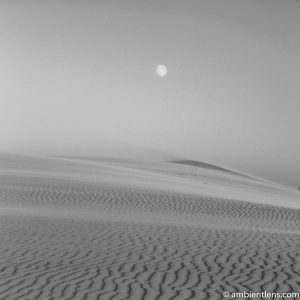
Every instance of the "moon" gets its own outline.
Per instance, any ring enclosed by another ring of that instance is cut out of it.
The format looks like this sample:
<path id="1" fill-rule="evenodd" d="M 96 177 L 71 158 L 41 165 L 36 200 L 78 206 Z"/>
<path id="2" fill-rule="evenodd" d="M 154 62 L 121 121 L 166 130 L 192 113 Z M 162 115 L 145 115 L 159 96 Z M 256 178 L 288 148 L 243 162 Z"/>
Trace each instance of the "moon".
<path id="1" fill-rule="evenodd" d="M 156 68 L 156 73 L 158 77 L 162 77 L 161 78 L 166 76 L 168 72 L 167 66 L 165 65 L 157 65 Z"/>

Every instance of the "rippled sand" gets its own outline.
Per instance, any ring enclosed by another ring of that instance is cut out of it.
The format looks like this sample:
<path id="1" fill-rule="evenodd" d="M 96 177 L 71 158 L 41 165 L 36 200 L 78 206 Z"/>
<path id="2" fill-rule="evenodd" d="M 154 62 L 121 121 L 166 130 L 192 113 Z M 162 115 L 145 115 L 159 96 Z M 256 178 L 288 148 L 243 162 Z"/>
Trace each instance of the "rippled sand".
<path id="1" fill-rule="evenodd" d="M 0 299 L 50 299 L 133 299 L 157 300 L 170 299 L 223 299 L 222 294 L 225 290 L 235 292 L 243 291 L 300 292 L 300 205 L 299 192 L 288 188 L 220 170 L 173 163 L 99 160 L 43 159 L 5 156 L 0 158 Z"/>

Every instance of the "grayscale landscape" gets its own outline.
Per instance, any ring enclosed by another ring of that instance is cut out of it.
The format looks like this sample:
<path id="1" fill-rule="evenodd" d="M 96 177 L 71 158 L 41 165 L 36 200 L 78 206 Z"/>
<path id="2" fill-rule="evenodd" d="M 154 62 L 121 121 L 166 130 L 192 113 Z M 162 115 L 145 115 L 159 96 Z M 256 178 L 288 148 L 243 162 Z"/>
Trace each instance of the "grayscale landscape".
<path id="1" fill-rule="evenodd" d="M 300 299 L 300 10 L 300 1 L 295 0 L 0 0 L 0 300 L 167 300 Z"/>

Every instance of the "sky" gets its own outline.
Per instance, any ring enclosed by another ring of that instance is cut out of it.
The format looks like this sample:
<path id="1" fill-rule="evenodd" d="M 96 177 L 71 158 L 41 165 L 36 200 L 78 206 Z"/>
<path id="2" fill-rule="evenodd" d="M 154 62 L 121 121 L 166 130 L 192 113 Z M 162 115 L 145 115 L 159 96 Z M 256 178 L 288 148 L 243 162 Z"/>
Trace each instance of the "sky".
<path id="1" fill-rule="evenodd" d="M 153 149 L 181 157 L 216 164 L 293 186 L 300 186 L 300 2 L 295 0 L 121 0 L 0 0 L 0 152 L 36 155 L 74 155 L 103 156 L 118 153 L 118 149 Z M 167 65 L 168 71 L 167 76 L 159 78 L 156 73 L 156 65 Z"/>

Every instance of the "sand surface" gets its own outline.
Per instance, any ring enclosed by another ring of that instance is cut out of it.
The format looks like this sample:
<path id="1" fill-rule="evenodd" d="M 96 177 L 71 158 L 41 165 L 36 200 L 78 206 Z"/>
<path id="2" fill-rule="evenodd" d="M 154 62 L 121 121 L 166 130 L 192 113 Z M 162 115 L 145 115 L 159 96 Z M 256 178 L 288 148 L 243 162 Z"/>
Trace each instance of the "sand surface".
<path id="1" fill-rule="evenodd" d="M 57 158 L 48 159 L 7 156 L 1 155 L 0 160 L 0 299 L 12 300 L 53 299 L 110 299 L 155 300 L 174 299 L 224 299 L 223 292 L 261 291 L 276 292 L 300 292 L 300 192 L 290 188 L 218 169 L 166 162 L 100 159 L 96 160 Z"/>

